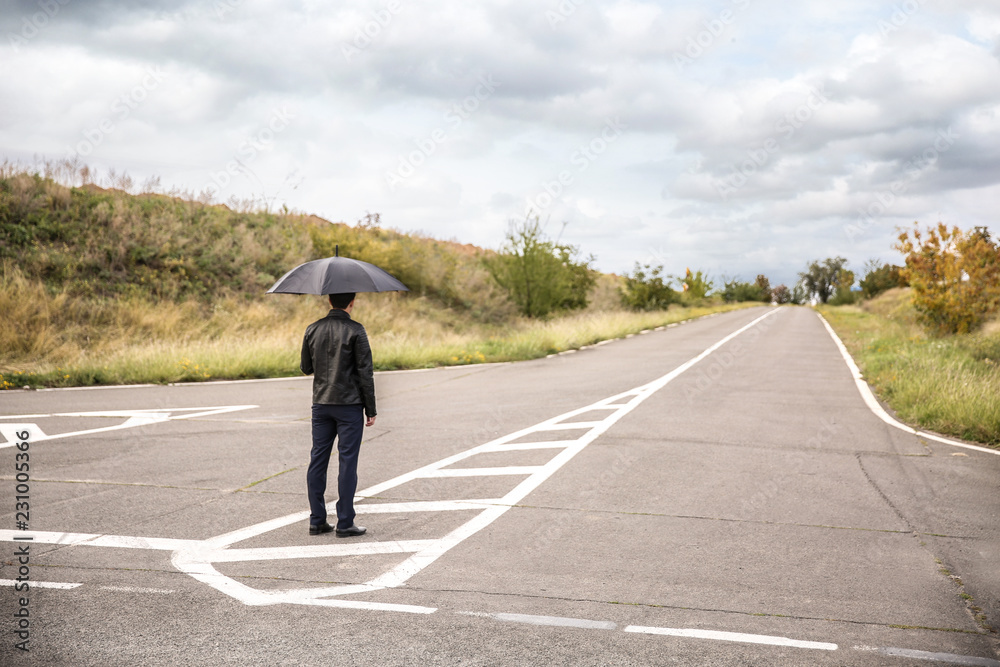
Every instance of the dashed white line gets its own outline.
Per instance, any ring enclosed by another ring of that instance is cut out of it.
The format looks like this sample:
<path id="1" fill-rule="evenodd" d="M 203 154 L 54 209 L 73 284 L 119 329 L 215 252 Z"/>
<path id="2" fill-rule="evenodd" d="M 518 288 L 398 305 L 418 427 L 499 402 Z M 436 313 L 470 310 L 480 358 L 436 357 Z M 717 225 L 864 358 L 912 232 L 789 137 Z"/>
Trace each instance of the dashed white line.
<path id="1" fill-rule="evenodd" d="M 984 658 L 945 653 L 929 652 L 925 651 L 890 647 L 875 649 L 880 653 L 891 656 L 903 657 L 921 660 L 940 662 L 978 667 L 1000 667 L 1000 661 Z"/>
<path id="2" fill-rule="evenodd" d="M 615 630 L 618 626 L 612 622 L 573 618 L 505 613 L 491 613 L 487 616 L 502 621 L 544 626 L 567 627 L 586 629 Z"/>
<path id="3" fill-rule="evenodd" d="M 672 628 L 628 625 L 622 631 L 628 633 L 776 646 L 809 650 L 838 651 L 840 647 L 835 643 L 800 640 L 779 636 L 688 628 Z M 619 629 L 615 622 L 569 617 L 498 612 L 456 611 L 456 615 L 484 618 L 504 622 L 539 626 L 612 631 Z M 1000 661 L 989 658 L 902 648 L 855 645 L 852 650 L 876 653 L 889 656 L 974 667 L 1000 667 Z M 326 589 L 303 591 L 307 596 L 297 604 L 347 609 L 432 614 L 439 610 L 435 607 L 313 597 L 307 595 L 322 594 Z M 264 554 L 272 549 L 224 550 L 214 562 L 232 562 L 240 560 L 254 560 L 258 555 L 269 559 L 285 555 Z M 103 585 L 94 587 L 102 591 L 147 594 L 175 594 L 176 590 L 145 587 Z M 31 581 L 29 585 L 33 588 L 72 590 L 85 586 L 81 583 Z M 377 553 L 364 548 L 379 546 L 379 542 L 343 546 L 361 547 L 358 552 Z M 0 586 L 12 586 L 18 584 L 16 580 L 0 579 Z M 341 549 L 340 545 L 324 545 L 316 551 L 333 548 Z M 281 595 L 281 591 L 264 593 Z M 355 587 L 367 590 L 366 586 Z"/>
<path id="4" fill-rule="evenodd" d="M 627 626 L 624 632 L 695 638 L 745 643 L 762 644 L 789 647 L 818 650 L 834 651 L 838 649 L 837 644 L 821 642 L 795 640 L 783 637 L 708 630 L 634 626 Z"/>
<path id="5" fill-rule="evenodd" d="M 97 587 L 101 590 L 116 592 L 151 594 L 172 594 L 176 592 L 175 590 L 143 587 L 115 586 L 105 585 Z"/>
<path id="6" fill-rule="evenodd" d="M 0 579 L 0 586 L 14 586 L 18 584 L 28 583 L 29 588 L 67 589 L 74 589 L 84 585 L 81 583 L 47 582 L 34 581 L 20 582 L 16 580 L 6 579 Z"/>

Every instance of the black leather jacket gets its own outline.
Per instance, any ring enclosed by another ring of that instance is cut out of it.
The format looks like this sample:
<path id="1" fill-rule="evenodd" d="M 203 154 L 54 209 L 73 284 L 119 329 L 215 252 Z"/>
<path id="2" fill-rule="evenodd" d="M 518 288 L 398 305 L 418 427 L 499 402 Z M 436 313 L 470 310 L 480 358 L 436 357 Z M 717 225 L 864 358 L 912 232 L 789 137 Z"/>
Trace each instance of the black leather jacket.
<path id="1" fill-rule="evenodd" d="M 372 354 L 365 329 L 360 323 L 353 321 L 346 311 L 332 308 L 326 317 L 311 324 L 306 330 L 302 347 L 300 368 L 304 374 L 314 374 L 313 387 L 313 403 L 333 405 L 363 405 L 366 416 L 370 418 L 376 416 L 376 406 Z"/>

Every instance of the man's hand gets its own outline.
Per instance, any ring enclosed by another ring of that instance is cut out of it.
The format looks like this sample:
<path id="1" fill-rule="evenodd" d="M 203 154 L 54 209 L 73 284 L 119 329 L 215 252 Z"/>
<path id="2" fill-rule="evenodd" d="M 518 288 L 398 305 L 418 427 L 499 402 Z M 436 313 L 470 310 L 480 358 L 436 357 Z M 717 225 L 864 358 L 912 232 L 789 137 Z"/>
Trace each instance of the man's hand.
<path id="1" fill-rule="evenodd" d="M 365 425 L 368 427 L 370 427 L 374 425 L 376 420 L 376 416 L 372 416 L 367 418 Z"/>

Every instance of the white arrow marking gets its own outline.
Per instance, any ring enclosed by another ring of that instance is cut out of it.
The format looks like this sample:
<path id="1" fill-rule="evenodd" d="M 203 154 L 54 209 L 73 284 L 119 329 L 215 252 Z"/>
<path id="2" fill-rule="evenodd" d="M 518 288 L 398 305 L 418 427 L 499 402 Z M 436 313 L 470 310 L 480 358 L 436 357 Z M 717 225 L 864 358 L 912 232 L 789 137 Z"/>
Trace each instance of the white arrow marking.
<path id="1" fill-rule="evenodd" d="M 0 433 L 4 436 L 6 443 L 0 444 L 0 448 L 14 446 L 19 431 L 29 430 L 31 442 L 36 442 L 125 429 L 168 421 L 201 417 L 256 408 L 256 404 L 235 406 L 151 409 L 145 410 L 119 410 L 2 416 L 0 420 L 31 419 L 58 417 L 83 418 L 125 418 L 125 422 L 111 426 L 50 435 L 45 434 L 34 423 L 8 423 L 0 424 Z"/>

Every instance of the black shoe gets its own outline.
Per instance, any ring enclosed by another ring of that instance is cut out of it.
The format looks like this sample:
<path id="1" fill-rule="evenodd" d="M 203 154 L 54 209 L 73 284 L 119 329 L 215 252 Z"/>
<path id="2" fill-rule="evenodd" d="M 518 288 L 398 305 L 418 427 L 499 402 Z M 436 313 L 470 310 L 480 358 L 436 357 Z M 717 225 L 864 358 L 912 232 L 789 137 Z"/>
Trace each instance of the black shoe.
<path id="1" fill-rule="evenodd" d="M 328 523 L 325 523 L 321 525 L 309 525 L 309 535 L 313 536 L 328 533 L 334 531 L 334 527 Z"/>
<path id="2" fill-rule="evenodd" d="M 364 535 L 366 532 L 366 528 L 352 524 L 352 526 L 344 530 L 338 529 L 336 531 L 336 537 L 351 537 Z"/>

